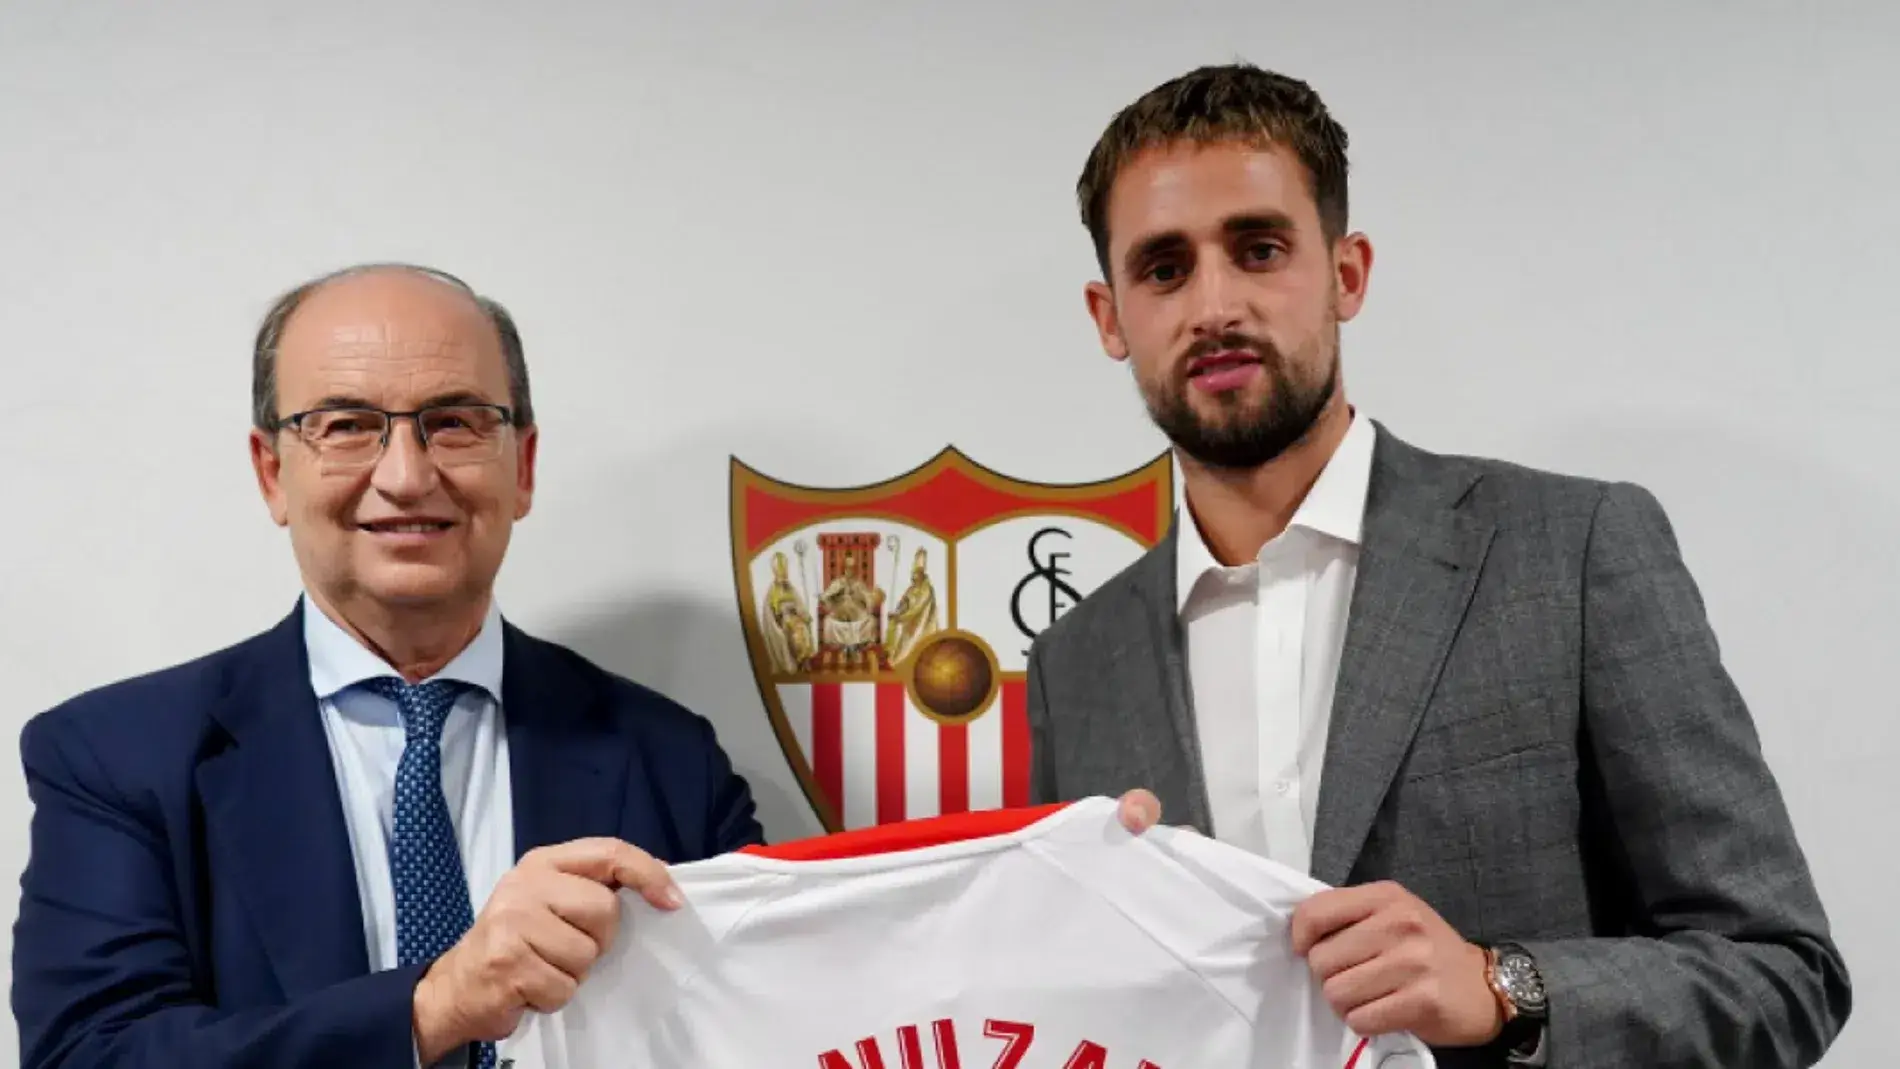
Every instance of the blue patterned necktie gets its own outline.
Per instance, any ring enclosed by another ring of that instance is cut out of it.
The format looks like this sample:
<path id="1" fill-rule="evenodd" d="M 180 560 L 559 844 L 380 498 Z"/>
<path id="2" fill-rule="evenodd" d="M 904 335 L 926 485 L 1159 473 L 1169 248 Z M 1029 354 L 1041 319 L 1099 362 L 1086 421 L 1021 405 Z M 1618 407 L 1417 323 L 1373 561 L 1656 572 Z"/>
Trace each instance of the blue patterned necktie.
<path id="1" fill-rule="evenodd" d="M 465 684 L 441 679 L 411 686 L 392 676 L 367 680 L 365 687 L 398 704 L 405 733 L 405 745 L 396 771 L 389 861 L 395 902 L 398 966 L 426 963 L 446 952 L 473 926 L 473 914 L 462 857 L 442 784 L 441 735 L 448 715 Z M 494 1044 L 479 1043 L 470 1062 L 472 1069 L 494 1069 Z"/>

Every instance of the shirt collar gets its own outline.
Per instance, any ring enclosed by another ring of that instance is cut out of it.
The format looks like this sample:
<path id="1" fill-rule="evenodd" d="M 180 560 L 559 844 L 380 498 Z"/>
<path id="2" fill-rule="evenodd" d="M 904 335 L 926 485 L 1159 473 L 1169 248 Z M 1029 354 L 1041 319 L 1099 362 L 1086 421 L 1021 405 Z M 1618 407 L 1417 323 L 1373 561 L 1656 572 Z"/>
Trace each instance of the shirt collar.
<path id="1" fill-rule="evenodd" d="M 1344 437 L 1289 521 L 1289 529 L 1302 529 L 1356 546 L 1361 544 L 1373 459 L 1375 433 L 1368 417 L 1355 409 Z M 1177 479 L 1176 505 L 1178 526 L 1176 591 L 1178 612 L 1185 609 L 1194 588 L 1204 574 L 1225 569 L 1211 552 L 1186 502 L 1184 480 Z"/>
<path id="2" fill-rule="evenodd" d="M 370 679 L 398 674 L 392 667 L 338 625 L 306 596 L 304 600 L 303 627 L 312 687 L 319 702 Z M 503 633 L 499 606 L 491 599 L 489 610 L 475 639 L 430 679 L 453 680 L 483 689 L 495 700 L 500 701 L 503 665 Z"/>

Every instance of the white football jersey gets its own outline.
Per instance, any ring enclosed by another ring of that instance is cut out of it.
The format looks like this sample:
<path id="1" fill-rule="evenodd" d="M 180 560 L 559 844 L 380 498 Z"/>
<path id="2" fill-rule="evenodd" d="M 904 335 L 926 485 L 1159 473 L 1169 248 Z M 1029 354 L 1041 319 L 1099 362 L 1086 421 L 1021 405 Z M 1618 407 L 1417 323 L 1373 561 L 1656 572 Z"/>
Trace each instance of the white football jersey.
<path id="1" fill-rule="evenodd" d="M 667 913 L 624 891 L 622 929 L 568 1005 L 551 1015 L 530 1014 L 498 1053 L 521 1069 L 1432 1069 L 1430 1052 L 1410 1035 L 1359 1038 L 1334 1013 L 1288 938 L 1291 909 L 1323 885 L 1287 867 L 1191 832 L 1160 826 L 1137 838 L 1121 827 L 1113 799 L 1092 798 L 1075 803 L 917 820 L 740 852 L 673 867 L 687 905 Z"/>

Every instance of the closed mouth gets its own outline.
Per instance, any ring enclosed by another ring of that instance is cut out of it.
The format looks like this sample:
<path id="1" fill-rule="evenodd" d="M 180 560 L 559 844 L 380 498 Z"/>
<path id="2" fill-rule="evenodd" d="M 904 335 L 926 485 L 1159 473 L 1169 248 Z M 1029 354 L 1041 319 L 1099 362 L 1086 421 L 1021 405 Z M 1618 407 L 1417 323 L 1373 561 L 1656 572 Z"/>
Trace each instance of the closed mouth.
<path id="1" fill-rule="evenodd" d="M 434 533 L 446 530 L 453 526 L 452 521 L 438 520 L 391 520 L 389 521 L 371 521 L 358 524 L 358 529 L 372 533 L 401 534 Z"/>

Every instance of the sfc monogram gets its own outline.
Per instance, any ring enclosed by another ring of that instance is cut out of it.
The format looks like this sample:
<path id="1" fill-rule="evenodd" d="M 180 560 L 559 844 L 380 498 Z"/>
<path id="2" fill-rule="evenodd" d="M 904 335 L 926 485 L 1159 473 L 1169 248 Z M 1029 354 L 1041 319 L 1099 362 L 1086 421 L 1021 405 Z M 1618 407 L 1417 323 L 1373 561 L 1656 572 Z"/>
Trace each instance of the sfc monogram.
<path id="1" fill-rule="evenodd" d="M 948 447 L 920 468 L 875 485 L 827 489 L 778 482 L 733 458 L 731 466 L 732 548 L 739 605 L 751 664 L 776 735 L 821 823 L 831 832 L 935 815 L 1027 804 L 1030 760 L 1025 698 L 1027 655 L 1033 637 L 1102 582 L 1128 566 L 1165 534 L 1173 506 L 1171 463 L 1166 452 L 1133 472 L 1087 484 L 1043 484 L 1008 478 Z"/>

